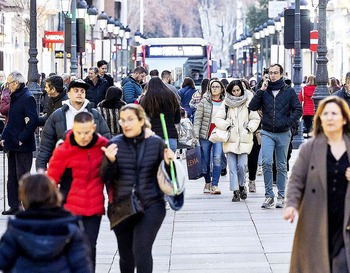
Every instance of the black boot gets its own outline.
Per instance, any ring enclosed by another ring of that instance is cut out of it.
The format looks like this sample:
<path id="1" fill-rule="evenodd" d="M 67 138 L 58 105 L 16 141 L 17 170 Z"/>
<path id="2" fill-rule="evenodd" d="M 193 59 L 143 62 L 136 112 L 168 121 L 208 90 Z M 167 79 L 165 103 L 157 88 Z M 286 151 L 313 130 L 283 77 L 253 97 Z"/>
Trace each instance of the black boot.
<path id="1" fill-rule="evenodd" d="M 247 198 L 247 191 L 245 186 L 239 186 L 240 197 L 243 201 L 244 200 Z"/>
<path id="2" fill-rule="evenodd" d="M 232 202 L 239 202 L 240 200 L 240 192 L 237 190 L 233 192 L 233 195 Z"/>

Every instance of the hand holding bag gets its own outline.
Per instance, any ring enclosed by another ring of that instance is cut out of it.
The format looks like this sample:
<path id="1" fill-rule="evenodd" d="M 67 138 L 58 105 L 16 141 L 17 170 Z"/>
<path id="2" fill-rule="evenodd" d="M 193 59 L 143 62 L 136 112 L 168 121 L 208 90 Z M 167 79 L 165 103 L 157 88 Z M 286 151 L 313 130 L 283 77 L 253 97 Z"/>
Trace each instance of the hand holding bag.
<path id="1" fill-rule="evenodd" d="M 107 214 L 110 221 L 110 228 L 113 229 L 117 227 L 126 220 L 134 219 L 140 217 L 142 217 L 144 213 L 144 209 L 141 201 L 138 197 L 136 191 L 137 186 L 139 181 L 140 165 L 141 161 L 142 161 L 145 148 L 145 144 L 146 143 L 142 142 L 139 155 L 138 154 L 137 167 L 137 171 L 135 175 L 135 179 L 132 190 L 131 194 L 123 199 L 114 201 L 108 205 Z"/>

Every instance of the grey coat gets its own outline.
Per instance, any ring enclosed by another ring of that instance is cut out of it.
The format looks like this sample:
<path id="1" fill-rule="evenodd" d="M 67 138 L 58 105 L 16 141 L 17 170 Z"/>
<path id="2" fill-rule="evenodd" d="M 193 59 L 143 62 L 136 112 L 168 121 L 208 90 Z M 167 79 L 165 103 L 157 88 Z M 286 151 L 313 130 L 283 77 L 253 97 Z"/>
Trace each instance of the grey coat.
<path id="1" fill-rule="evenodd" d="M 286 207 L 293 207 L 298 210 L 299 216 L 294 239 L 290 268 L 290 273 L 312 273 L 317 271 L 319 273 L 330 273 L 330 268 L 328 244 L 328 224 L 327 179 L 327 140 L 326 135 L 322 134 L 307 142 L 301 146 L 299 155 L 293 167 L 291 176 L 287 185 L 286 200 Z M 344 243 L 345 243 L 346 256 L 350 258 L 350 187 L 347 187 L 345 206 L 345 212 L 343 230 Z M 350 162 L 350 135 L 343 135 L 346 144 L 348 157 Z M 348 258 L 348 267 L 350 270 L 350 261 Z"/>

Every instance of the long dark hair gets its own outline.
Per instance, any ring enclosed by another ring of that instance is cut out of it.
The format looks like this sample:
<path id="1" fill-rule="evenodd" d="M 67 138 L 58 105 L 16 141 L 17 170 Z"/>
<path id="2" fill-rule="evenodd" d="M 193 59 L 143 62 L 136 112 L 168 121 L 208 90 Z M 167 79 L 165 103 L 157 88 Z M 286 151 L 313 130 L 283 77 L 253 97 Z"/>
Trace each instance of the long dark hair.
<path id="1" fill-rule="evenodd" d="M 244 94 L 244 88 L 242 83 L 241 80 L 235 80 L 231 81 L 228 85 L 226 89 L 226 92 L 230 94 L 231 95 L 233 95 L 233 92 L 232 91 L 234 86 L 238 86 L 240 88 L 241 92 L 241 96 L 245 95 Z"/>
<path id="2" fill-rule="evenodd" d="M 106 99 L 101 102 L 100 106 L 104 108 L 108 108 L 111 109 L 116 108 L 120 109 L 122 105 L 123 106 L 126 103 L 121 100 L 122 96 L 122 90 L 118 87 L 112 86 L 107 89 L 105 98 Z"/>
<path id="3" fill-rule="evenodd" d="M 150 79 L 148 83 L 148 89 L 146 93 L 141 102 L 141 106 L 145 109 L 146 114 L 151 118 L 154 117 L 158 117 L 160 113 L 172 112 L 176 112 L 179 108 L 179 103 L 173 91 L 172 91 L 164 84 L 160 78 L 156 77 Z"/>

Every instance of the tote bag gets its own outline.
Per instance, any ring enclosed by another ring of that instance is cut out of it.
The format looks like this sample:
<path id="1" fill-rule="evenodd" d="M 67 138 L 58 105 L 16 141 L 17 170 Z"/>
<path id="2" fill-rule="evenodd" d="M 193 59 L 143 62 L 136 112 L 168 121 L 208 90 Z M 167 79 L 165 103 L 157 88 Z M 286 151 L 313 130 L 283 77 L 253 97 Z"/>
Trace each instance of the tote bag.
<path id="1" fill-rule="evenodd" d="M 196 147 L 188 150 L 186 154 L 186 160 L 187 166 L 188 176 L 190 180 L 195 180 L 201 178 L 203 175 L 201 157 L 201 151 L 200 146 L 198 146 Z"/>

